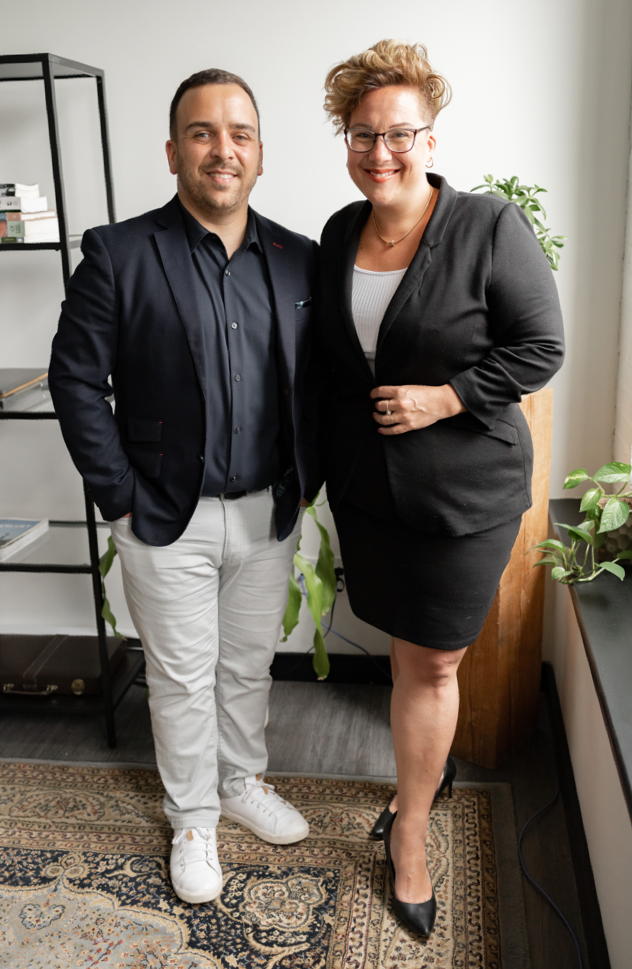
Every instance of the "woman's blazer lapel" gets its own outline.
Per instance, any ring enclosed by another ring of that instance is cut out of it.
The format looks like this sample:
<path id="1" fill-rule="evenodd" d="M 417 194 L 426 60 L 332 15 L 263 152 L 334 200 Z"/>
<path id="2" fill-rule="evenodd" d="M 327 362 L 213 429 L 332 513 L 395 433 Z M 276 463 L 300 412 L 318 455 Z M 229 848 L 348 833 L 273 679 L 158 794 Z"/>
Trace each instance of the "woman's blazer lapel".
<path id="1" fill-rule="evenodd" d="M 420 290 L 432 261 L 433 249 L 440 243 L 449 222 L 457 196 L 456 192 L 441 176 L 429 174 L 428 178 L 431 184 L 440 190 L 436 205 L 425 231 L 419 247 L 386 311 L 379 330 L 376 354 L 376 367 L 385 341 L 412 293 Z M 370 203 L 366 202 L 356 210 L 350 220 L 342 242 L 342 259 L 341 312 L 345 328 L 356 354 L 361 356 L 368 370 L 352 316 L 352 295 L 353 269 L 361 232 L 370 214 L 371 208 Z"/>

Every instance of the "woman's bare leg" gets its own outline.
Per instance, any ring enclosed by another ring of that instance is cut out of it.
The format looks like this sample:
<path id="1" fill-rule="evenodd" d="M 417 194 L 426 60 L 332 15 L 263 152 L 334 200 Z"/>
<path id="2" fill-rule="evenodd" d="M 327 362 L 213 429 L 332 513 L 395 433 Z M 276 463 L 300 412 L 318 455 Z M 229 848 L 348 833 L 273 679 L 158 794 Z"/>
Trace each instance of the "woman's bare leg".
<path id="1" fill-rule="evenodd" d="M 457 670 L 466 649 L 446 651 L 419 646 L 396 638 L 392 647 L 392 664 L 394 680 L 391 702 L 391 727 L 396 760 L 398 784 L 397 801 L 398 813 L 391 834 L 391 854 L 396 873 L 395 895 L 401 902 L 424 902 L 432 896 L 432 886 L 426 863 L 425 847 L 430 809 L 450 750 L 456 727 L 459 700 Z"/>

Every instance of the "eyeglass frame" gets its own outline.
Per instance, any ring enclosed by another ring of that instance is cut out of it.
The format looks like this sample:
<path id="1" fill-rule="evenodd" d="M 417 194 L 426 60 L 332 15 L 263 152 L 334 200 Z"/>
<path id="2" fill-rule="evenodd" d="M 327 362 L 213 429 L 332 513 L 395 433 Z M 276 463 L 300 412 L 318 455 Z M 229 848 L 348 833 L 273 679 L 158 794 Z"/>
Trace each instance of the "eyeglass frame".
<path id="1" fill-rule="evenodd" d="M 350 130 L 349 128 L 344 129 L 344 138 L 347 149 L 355 153 L 366 154 L 374 149 L 378 138 L 382 137 L 385 146 L 388 151 L 393 153 L 400 154 L 407 153 L 414 148 L 417 134 L 422 131 L 432 129 L 432 125 L 428 124 L 416 129 L 407 128 L 405 125 L 392 127 L 383 132 L 371 132 L 370 129 L 361 129 L 373 135 L 373 142 L 369 148 L 362 150 L 352 148 L 349 143 L 347 137 Z M 401 150 L 390 148 L 386 142 L 386 135 L 391 131 L 398 130 L 398 128 L 412 132 L 413 136 L 413 140 L 410 148 Z"/>

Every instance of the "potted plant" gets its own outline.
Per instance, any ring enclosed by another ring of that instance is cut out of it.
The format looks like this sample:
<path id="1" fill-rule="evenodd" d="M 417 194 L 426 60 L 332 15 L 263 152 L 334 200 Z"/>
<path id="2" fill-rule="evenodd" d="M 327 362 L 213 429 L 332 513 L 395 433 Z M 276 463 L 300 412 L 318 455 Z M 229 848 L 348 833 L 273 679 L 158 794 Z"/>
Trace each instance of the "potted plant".
<path id="1" fill-rule="evenodd" d="M 550 230 L 541 220 L 547 218 L 545 210 L 539 197 L 548 190 L 540 186 L 520 184 L 518 176 L 513 176 L 507 179 L 496 179 L 492 174 L 486 174 L 484 178 L 484 183 L 472 188 L 472 192 L 484 192 L 513 202 L 519 205 L 532 225 L 539 243 L 552 269 L 557 270 L 559 266 L 560 254 L 558 250 L 564 246 L 564 236 L 552 235 Z"/>
<path id="2" fill-rule="evenodd" d="M 555 524 L 568 533 L 569 545 L 557 539 L 547 539 L 536 546 L 544 555 L 535 565 L 552 565 L 552 578 L 564 584 L 591 581 L 603 572 L 611 573 L 622 581 L 626 572 L 620 563 L 632 560 L 632 532 L 630 514 L 632 502 L 632 465 L 618 462 L 611 462 L 601 467 L 592 475 L 582 468 L 571 471 L 564 481 L 564 489 L 572 489 L 581 484 L 590 484 L 581 499 L 579 509 L 585 516 L 580 525 Z M 614 490 L 607 491 L 605 486 L 611 486 Z"/>

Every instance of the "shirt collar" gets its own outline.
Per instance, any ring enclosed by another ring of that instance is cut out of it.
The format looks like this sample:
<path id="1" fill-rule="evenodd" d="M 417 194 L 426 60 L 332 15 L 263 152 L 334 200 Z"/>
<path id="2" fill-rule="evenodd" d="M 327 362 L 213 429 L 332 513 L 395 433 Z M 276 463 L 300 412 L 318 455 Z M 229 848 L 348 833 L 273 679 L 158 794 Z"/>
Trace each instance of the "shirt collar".
<path id="1" fill-rule="evenodd" d="M 186 208 L 178 198 L 178 204 L 181 210 L 188 243 L 191 253 L 195 250 L 202 240 L 208 237 L 211 240 L 220 239 L 217 235 L 206 229 Z M 249 206 L 247 225 L 244 240 L 240 249 L 254 249 L 259 252 L 263 252 L 253 211 Z"/>

